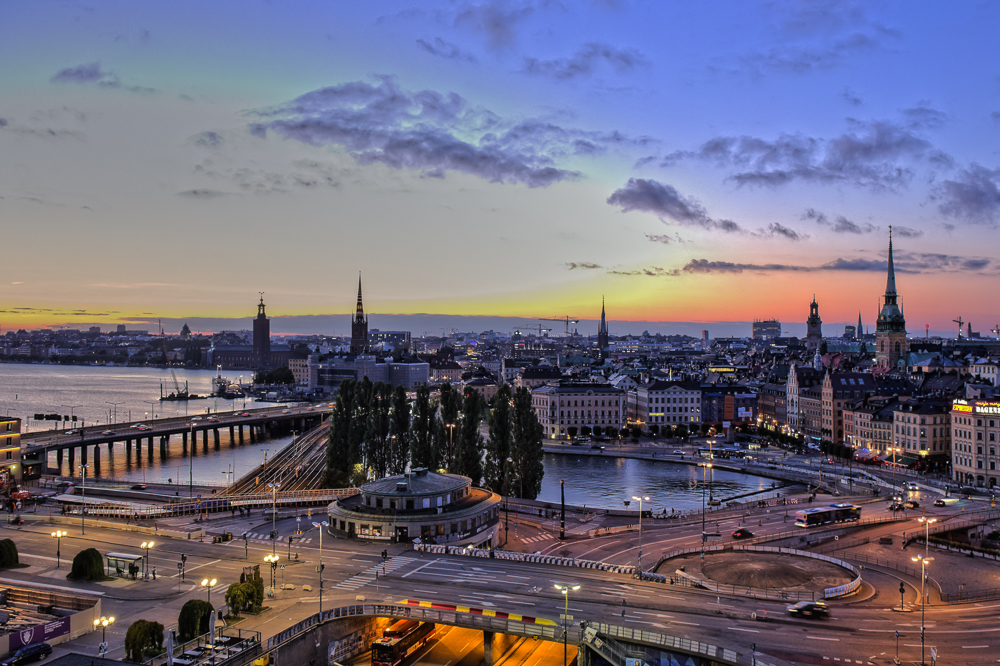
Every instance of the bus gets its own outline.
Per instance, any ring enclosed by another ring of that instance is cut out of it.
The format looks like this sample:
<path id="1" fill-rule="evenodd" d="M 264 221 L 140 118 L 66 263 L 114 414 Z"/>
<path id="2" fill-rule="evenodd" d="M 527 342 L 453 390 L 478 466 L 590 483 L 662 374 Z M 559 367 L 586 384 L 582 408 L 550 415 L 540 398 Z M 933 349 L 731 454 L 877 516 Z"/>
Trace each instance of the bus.
<path id="1" fill-rule="evenodd" d="M 812 527 L 834 523 L 859 521 L 861 517 L 861 507 L 848 503 L 838 503 L 825 507 L 813 508 L 797 511 L 795 515 L 795 525 L 799 527 Z"/>
<path id="2" fill-rule="evenodd" d="M 372 666 L 397 666 L 408 656 L 424 645 L 437 626 L 432 622 L 400 621 L 385 630 L 383 637 L 372 642 L 371 661 Z"/>

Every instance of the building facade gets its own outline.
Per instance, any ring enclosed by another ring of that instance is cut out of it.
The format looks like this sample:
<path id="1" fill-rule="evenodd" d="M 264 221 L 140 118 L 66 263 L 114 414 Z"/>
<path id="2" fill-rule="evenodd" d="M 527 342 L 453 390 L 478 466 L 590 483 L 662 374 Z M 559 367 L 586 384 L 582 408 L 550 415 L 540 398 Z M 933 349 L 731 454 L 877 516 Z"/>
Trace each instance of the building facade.
<path id="1" fill-rule="evenodd" d="M 648 430 L 649 426 L 656 425 L 661 429 L 683 424 L 689 428 L 700 427 L 702 420 L 702 385 L 696 381 L 678 381 L 656 379 L 639 386 L 636 390 L 635 420 L 641 428 Z"/>
<path id="2" fill-rule="evenodd" d="M 818 312 L 818 304 L 814 296 L 813 300 L 810 305 L 810 314 L 806 321 L 807 331 L 805 344 L 807 349 L 812 350 L 817 350 L 822 340 L 822 321 Z"/>
<path id="3" fill-rule="evenodd" d="M 952 478 L 962 484 L 993 488 L 997 485 L 1000 478 L 1000 457 L 998 453 L 1000 445 L 1000 401 L 960 400 L 953 400 L 951 410 Z"/>
<path id="4" fill-rule="evenodd" d="M 775 319 L 770 319 L 766 320 L 754 320 L 752 327 L 752 337 L 756 340 L 770 340 L 776 338 L 781 337 L 781 323 Z"/>
<path id="5" fill-rule="evenodd" d="M 876 364 L 883 368 L 896 368 L 908 352 L 908 346 L 905 319 L 902 311 L 898 305 L 894 269 L 891 225 L 888 233 L 890 233 L 887 266 L 887 282 L 886 291 L 883 297 L 883 304 L 877 319 L 876 332 Z"/>
<path id="6" fill-rule="evenodd" d="M 566 382 L 542 385 L 532 391 L 532 404 L 540 424 L 542 425 L 545 437 L 551 439 L 561 439 L 569 436 L 568 427 L 575 427 L 579 433 L 583 427 L 589 427 L 593 430 L 599 427 L 605 433 L 609 427 L 619 431 L 623 423 L 624 392 L 610 385 Z"/>

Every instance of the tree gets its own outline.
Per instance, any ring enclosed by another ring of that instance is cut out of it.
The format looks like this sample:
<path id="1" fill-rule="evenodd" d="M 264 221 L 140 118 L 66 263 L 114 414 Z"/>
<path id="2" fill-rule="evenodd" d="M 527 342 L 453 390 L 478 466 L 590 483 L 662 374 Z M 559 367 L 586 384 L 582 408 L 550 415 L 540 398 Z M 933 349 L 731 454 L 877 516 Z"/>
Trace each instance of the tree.
<path id="1" fill-rule="evenodd" d="M 267 370 L 258 370 L 255 374 L 253 380 L 254 384 L 262 384 L 266 385 L 279 384 L 294 384 L 295 381 L 293 372 L 286 366 Z"/>
<path id="2" fill-rule="evenodd" d="M 493 407 L 490 411 L 488 419 L 489 438 L 486 444 L 486 455 L 484 469 L 485 485 L 497 493 L 507 494 L 509 490 L 506 483 L 508 466 L 505 460 L 510 456 L 513 436 L 512 430 L 511 399 L 510 387 L 505 382 L 498 390 L 493 400 Z"/>
<path id="3" fill-rule="evenodd" d="M 435 429 L 435 436 L 441 440 L 435 443 L 435 448 L 440 452 L 439 459 L 441 467 L 449 471 L 453 469 L 455 465 L 456 453 L 455 438 L 462 407 L 462 394 L 446 382 L 441 387 L 440 392 L 439 421 L 440 427 Z"/>
<path id="4" fill-rule="evenodd" d="M 14 542 L 8 538 L 0 540 L 0 568 L 7 568 L 19 566 L 19 557 L 17 548 Z"/>
<path id="5" fill-rule="evenodd" d="M 368 426 L 365 436 L 365 468 L 371 471 L 373 478 L 380 479 L 388 475 L 390 451 L 389 438 L 391 426 L 392 387 L 385 383 L 379 382 L 374 385 L 371 397 L 371 402 L 368 412 Z"/>
<path id="6" fill-rule="evenodd" d="M 330 433 L 327 447 L 326 468 L 324 483 L 325 487 L 344 487 L 348 486 L 355 467 L 361 461 L 360 450 L 352 449 L 352 429 L 353 407 L 357 382 L 348 379 L 341 382 L 331 415 Z"/>
<path id="7" fill-rule="evenodd" d="M 432 438 L 433 414 L 430 403 L 430 392 L 426 386 L 419 386 L 416 391 L 410 428 L 411 464 L 415 467 L 425 467 L 431 469 L 437 468 L 435 451 L 432 445 Z"/>
<path id="8" fill-rule="evenodd" d="M 544 431 L 532 406 L 532 397 L 530 389 L 522 386 L 517 388 L 514 394 L 512 416 L 513 420 L 512 435 L 514 473 L 517 479 L 516 488 L 512 483 L 509 492 L 516 491 L 518 497 L 534 500 L 540 491 L 544 473 L 543 460 L 544 452 L 542 442 Z"/>
<path id="9" fill-rule="evenodd" d="M 456 433 L 457 437 L 454 468 L 453 472 L 470 478 L 474 487 L 478 487 L 482 481 L 483 473 L 483 461 L 484 442 L 480 429 L 485 402 L 480 393 L 474 389 L 467 389 L 462 403 L 462 413 Z"/>
<path id="10" fill-rule="evenodd" d="M 634 425 L 629 427 L 629 433 L 633 441 L 638 441 L 639 437 L 642 435 L 642 431 L 639 426 Z"/>
<path id="11" fill-rule="evenodd" d="M 706 422 L 702 422 L 700 425 L 700 431 L 703 436 L 708 434 L 711 428 L 710 424 Z"/>
<path id="12" fill-rule="evenodd" d="M 676 438 L 685 439 L 688 435 L 688 426 L 684 424 L 676 425 L 675 434 Z"/>
<path id="13" fill-rule="evenodd" d="M 178 634 L 180 642 L 185 642 L 193 639 L 208 632 L 210 617 L 214 612 L 214 608 L 209 602 L 199 599 L 191 599 L 183 605 L 178 616 Z"/>
<path id="14" fill-rule="evenodd" d="M 237 582 L 230 585 L 225 593 L 224 597 L 227 605 L 230 609 L 231 615 L 238 617 L 241 611 L 245 609 L 249 603 L 247 584 Z"/>
<path id="15" fill-rule="evenodd" d="M 651 438 L 655 438 L 659 435 L 660 429 L 659 425 L 655 424 L 649 425 L 649 431 Z"/>
<path id="16" fill-rule="evenodd" d="M 104 567 L 103 558 L 100 552 L 94 548 L 89 548 L 77 553 L 73 560 L 70 573 L 67 575 L 67 579 L 72 580 L 99 581 L 107 578 L 104 572 Z"/>
<path id="17" fill-rule="evenodd" d="M 570 439 L 575 439 L 577 435 L 578 431 L 577 426 L 568 426 L 567 429 L 567 433 Z"/>
<path id="18" fill-rule="evenodd" d="M 164 631 L 164 626 L 158 622 L 139 619 L 131 624 L 126 633 L 124 644 L 126 651 L 126 660 L 136 663 L 140 663 L 146 660 L 146 655 L 157 655 L 163 651 Z"/>
<path id="19" fill-rule="evenodd" d="M 393 394 L 390 418 L 390 430 L 389 435 L 390 451 L 388 461 L 388 475 L 398 475 L 404 473 L 410 458 L 409 430 L 410 424 L 410 406 L 407 400 L 406 393 L 402 386 L 396 386 Z"/>
<path id="20" fill-rule="evenodd" d="M 618 436 L 623 439 L 628 436 L 629 436 L 630 431 L 629 427 L 625 426 L 623 426 L 618 433 Z"/>

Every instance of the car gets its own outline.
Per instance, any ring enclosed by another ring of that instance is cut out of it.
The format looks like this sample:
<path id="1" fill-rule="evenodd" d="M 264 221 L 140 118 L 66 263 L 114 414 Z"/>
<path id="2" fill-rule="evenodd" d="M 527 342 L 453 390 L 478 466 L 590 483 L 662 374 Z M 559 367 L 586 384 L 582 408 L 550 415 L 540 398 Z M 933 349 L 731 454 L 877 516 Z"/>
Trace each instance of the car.
<path id="1" fill-rule="evenodd" d="M 203 417 L 199 416 L 194 416 L 193 418 L 192 416 L 192 421 L 199 421 L 203 420 Z"/>
<path id="2" fill-rule="evenodd" d="M 114 431 L 109 430 L 105 430 L 101 432 L 101 435 L 106 435 L 104 436 L 116 434 L 114 432 Z"/>
<path id="3" fill-rule="evenodd" d="M 239 416 L 244 417 L 251 417 L 251 414 L 247 412 L 242 412 L 244 413 L 239 414 Z"/>
<path id="4" fill-rule="evenodd" d="M 291 410 L 289 409 L 282 409 L 281 412 L 282 414 L 286 414 L 291 413 Z"/>
<path id="5" fill-rule="evenodd" d="M 684 451 L 680 450 L 674 450 L 673 453 L 675 455 L 681 455 L 681 456 L 685 455 Z"/>
<path id="6" fill-rule="evenodd" d="M 140 424 L 136 426 L 137 429 L 141 431 L 146 431 L 151 430 L 151 427 L 147 425 L 143 424 Z"/>
<path id="7" fill-rule="evenodd" d="M 311 406 L 307 406 L 309 407 L 306 407 L 306 411 L 312 411 L 315 409 Z"/>
<path id="8" fill-rule="evenodd" d="M 205 420 L 208 422 L 216 423 L 220 420 L 214 417 L 210 417 Z"/>
<path id="9" fill-rule="evenodd" d="M 825 618 L 829 616 L 829 608 L 825 602 L 819 601 L 801 601 L 787 608 L 789 615 L 800 617 Z"/>
<path id="10" fill-rule="evenodd" d="M 43 659 L 52 653 L 52 647 L 47 643 L 41 642 L 25 646 L 17 650 L 14 654 L 0 662 L 4 666 L 20 666 L 27 663 Z"/>
<path id="11" fill-rule="evenodd" d="M 148 485 L 144 484 L 135 484 L 131 486 L 130 487 L 131 490 L 146 490 Z"/>
<path id="12" fill-rule="evenodd" d="M 938 498 L 933 502 L 933 506 L 938 507 L 942 507 L 946 506 L 946 501 L 945 503 L 944 498 Z"/>
<path id="13" fill-rule="evenodd" d="M 737 539 L 750 538 L 754 536 L 753 532 L 745 528 L 739 528 L 732 533 L 732 538 Z"/>
<path id="14" fill-rule="evenodd" d="M 919 502 L 915 500 L 908 500 L 903 503 L 906 508 L 913 509 L 919 508 Z"/>
<path id="15" fill-rule="evenodd" d="M 888 507 L 889 510 L 893 512 L 901 511 L 905 510 L 906 506 L 900 502 L 892 502 Z"/>

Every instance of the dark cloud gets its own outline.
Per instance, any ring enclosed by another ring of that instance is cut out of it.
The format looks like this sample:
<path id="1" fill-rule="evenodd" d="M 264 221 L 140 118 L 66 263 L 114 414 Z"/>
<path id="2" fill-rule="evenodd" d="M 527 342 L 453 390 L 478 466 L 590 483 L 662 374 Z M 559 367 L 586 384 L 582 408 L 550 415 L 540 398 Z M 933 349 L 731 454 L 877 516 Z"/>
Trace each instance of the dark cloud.
<path id="1" fill-rule="evenodd" d="M 863 234 L 875 232 L 876 227 L 869 223 L 859 224 L 843 216 L 836 216 L 832 222 L 825 214 L 809 207 L 801 217 L 802 220 L 809 220 L 821 225 L 829 227 L 836 233 L 842 233 Z"/>
<path id="2" fill-rule="evenodd" d="M 599 269 L 603 267 L 599 264 L 588 262 L 566 262 L 565 266 L 566 265 L 569 270 L 582 269 L 588 270 Z"/>
<path id="3" fill-rule="evenodd" d="M 100 87 L 120 89 L 132 92 L 145 94 L 155 92 L 155 89 L 134 85 L 123 84 L 115 73 L 102 68 L 99 62 L 93 62 L 63 69 L 56 73 L 49 81 L 56 83 L 94 84 Z"/>
<path id="4" fill-rule="evenodd" d="M 431 40 L 421 39 L 417 39 L 416 43 L 427 52 L 433 55 L 447 59 L 456 60 L 461 60 L 469 62 L 476 62 L 476 58 L 472 54 L 462 51 L 457 45 L 444 41 L 439 36 Z"/>
<path id="5" fill-rule="evenodd" d="M 4 118 L 0 118 L 0 127 L 4 127 L 8 125 L 8 120 Z"/>
<path id="6" fill-rule="evenodd" d="M 790 240 L 797 241 L 801 240 L 807 237 L 792 229 L 784 226 L 778 223 L 772 223 L 760 234 L 764 236 L 773 237 L 779 236 Z"/>
<path id="7" fill-rule="evenodd" d="M 645 234 L 646 239 L 652 242 L 664 244 L 682 243 L 686 242 L 676 233 L 672 236 L 664 234 Z"/>
<path id="8" fill-rule="evenodd" d="M 863 102 L 859 95 L 858 95 L 850 89 L 846 88 L 841 94 L 841 97 L 849 104 L 853 106 L 859 106 L 863 104 Z"/>
<path id="9" fill-rule="evenodd" d="M 490 0 L 485 2 L 467 3 L 458 8 L 454 18 L 454 27 L 470 29 L 484 35 L 490 48 L 499 49 L 510 46 L 516 38 L 516 31 L 519 24 L 540 9 L 549 8 L 562 8 L 561 4 L 554 0 L 510 2 L 499 0 Z"/>
<path id="10" fill-rule="evenodd" d="M 946 180 L 934 190 L 932 198 L 940 202 L 937 207 L 941 213 L 947 216 L 972 222 L 988 224 L 995 227 L 1000 220 L 1000 170 L 991 170 L 974 163 L 967 168 L 963 169 L 954 180 Z"/>
<path id="11" fill-rule="evenodd" d="M 906 238 L 918 238 L 924 235 L 923 231 L 899 225 L 893 225 L 893 232 L 896 236 Z"/>
<path id="12" fill-rule="evenodd" d="M 902 113 L 910 127 L 921 129 L 925 128 L 930 129 L 937 129 L 943 127 L 950 119 L 944 112 L 925 106 L 919 106 L 914 108 L 904 109 Z"/>
<path id="13" fill-rule="evenodd" d="M 213 131 L 207 131 L 201 133 L 195 137 L 194 142 L 197 145 L 205 147 L 217 147 L 222 143 L 222 139 L 221 135 Z"/>
<path id="14" fill-rule="evenodd" d="M 796 181 L 823 184 L 849 184 L 876 190 L 903 187 L 912 179 L 914 171 L 906 162 L 924 159 L 935 164 L 947 163 L 951 158 L 934 149 L 929 141 L 917 135 L 912 128 L 886 121 L 853 122 L 854 130 L 831 139 L 814 138 L 801 135 L 781 135 L 772 140 L 749 136 L 712 138 L 695 151 L 678 151 L 664 158 L 663 165 L 668 166 L 685 159 L 701 159 L 732 170 L 729 179 L 740 185 L 777 187 Z"/>
<path id="15" fill-rule="evenodd" d="M 566 80 L 591 75 L 598 64 L 607 63 L 619 74 L 629 71 L 639 66 L 647 64 L 645 57 L 634 49 L 620 49 L 605 44 L 589 43 L 572 57 L 549 60 L 541 60 L 534 58 L 525 58 L 524 71 L 530 74 L 544 76 L 560 80 Z"/>
<path id="16" fill-rule="evenodd" d="M 996 111 L 991 113 L 991 117 L 994 122 L 1000 123 L 1000 111 Z"/>
<path id="17" fill-rule="evenodd" d="M 261 137 L 273 132 L 285 138 L 316 146 L 340 145 L 360 164 L 381 163 L 397 169 L 415 169 L 430 177 L 442 177 L 449 171 L 466 173 L 494 182 L 523 183 L 531 187 L 544 187 L 563 180 L 577 179 L 580 173 L 557 167 L 556 160 L 571 154 L 591 153 L 602 149 L 599 144 L 613 145 L 628 139 L 617 133 L 599 134 L 568 129 L 544 121 L 528 120 L 513 124 L 486 110 L 474 107 L 457 94 L 425 90 L 412 92 L 401 89 L 391 77 L 382 77 L 378 83 L 352 82 L 312 91 L 280 107 L 254 112 L 261 120 L 251 126 L 251 133 Z"/>
<path id="18" fill-rule="evenodd" d="M 653 213 L 663 221 L 668 219 L 680 224 L 737 233 L 742 230 L 734 221 L 713 219 L 702 205 L 695 199 L 683 196 L 673 186 L 653 180 L 631 178 L 624 187 L 612 193 L 607 200 L 608 205 L 618 206 L 624 212 L 637 211 Z"/>
<path id="19" fill-rule="evenodd" d="M 658 277 L 675 277 L 681 273 L 676 269 L 666 269 L 659 267 L 644 268 L 628 270 L 623 270 L 617 269 L 608 271 L 608 274 L 614 275 L 629 276 Z"/>
<path id="20" fill-rule="evenodd" d="M 202 199 L 219 198 L 217 197 L 227 196 L 228 193 L 216 190 L 200 188 L 198 189 L 192 189 L 184 191 L 178 193 L 178 196 L 189 198 Z"/>

